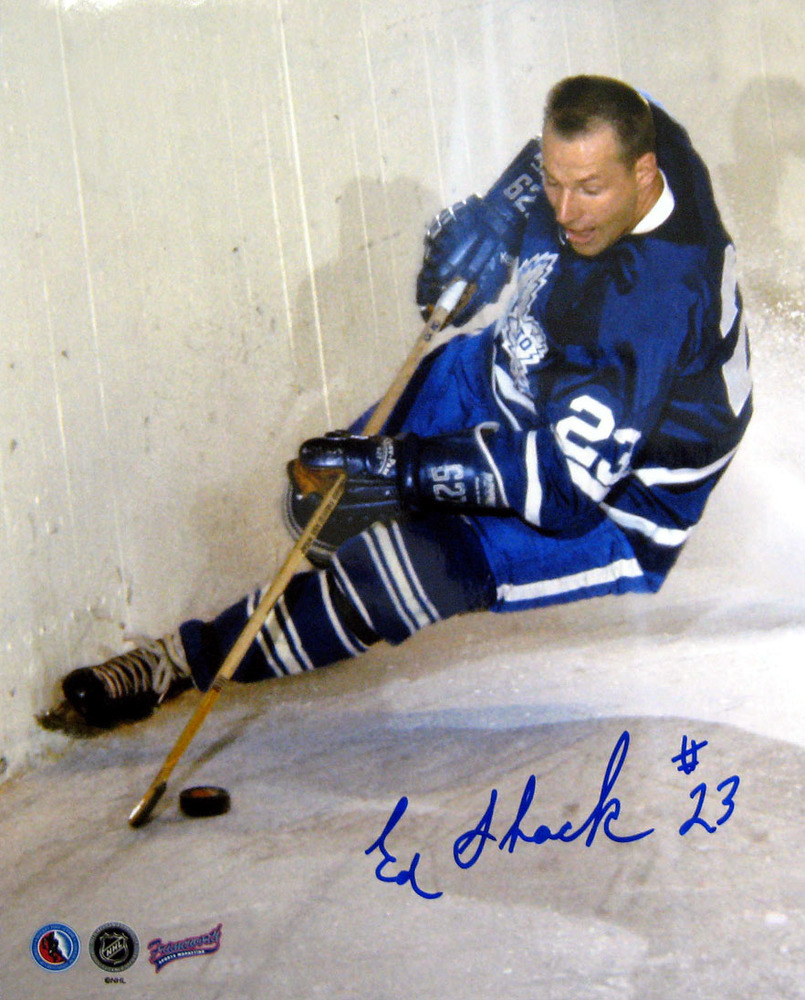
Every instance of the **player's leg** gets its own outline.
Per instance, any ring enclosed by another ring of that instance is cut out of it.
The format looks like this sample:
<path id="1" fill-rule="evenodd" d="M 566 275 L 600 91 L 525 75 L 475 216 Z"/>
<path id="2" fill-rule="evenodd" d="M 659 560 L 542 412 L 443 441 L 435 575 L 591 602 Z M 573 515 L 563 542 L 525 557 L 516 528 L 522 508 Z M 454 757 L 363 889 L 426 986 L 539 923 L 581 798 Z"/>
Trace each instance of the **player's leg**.
<path id="1" fill-rule="evenodd" d="M 347 599 L 329 572 L 321 569 L 296 574 L 278 601 L 235 672 L 233 681 L 245 683 L 298 674 L 358 655 L 378 641 L 378 637 Z M 195 684 L 201 691 L 208 688 L 230 648 L 264 595 L 264 589 L 248 595 L 210 621 L 192 620 L 184 623 L 179 631 Z"/>
<path id="2" fill-rule="evenodd" d="M 478 334 L 459 334 L 431 352 L 420 363 L 382 429 L 382 433 L 394 435 L 407 431 L 426 436 L 452 432 L 473 427 L 478 423 L 494 418 L 494 403 L 488 388 L 494 338 L 492 327 Z M 349 428 L 354 433 L 359 433 L 369 414 L 369 410 Z"/>
<path id="3" fill-rule="evenodd" d="M 475 531 L 461 518 L 451 515 L 402 519 L 385 524 L 377 523 L 341 545 L 328 568 L 296 575 L 233 677 L 238 682 L 248 682 L 304 672 L 356 656 L 381 639 L 397 645 L 424 626 L 452 616 L 487 607 L 495 597 L 494 583 Z M 261 595 L 257 592 L 209 623 L 187 622 L 179 629 L 196 685 L 202 689 L 207 687 Z"/>
<path id="4" fill-rule="evenodd" d="M 452 514 L 374 525 L 339 548 L 329 568 L 297 573 L 273 610 L 233 677 L 238 682 L 249 682 L 302 673 L 359 655 L 381 638 L 396 645 L 426 625 L 450 616 L 487 607 L 495 598 L 494 583 L 476 533 L 465 520 Z M 205 691 L 261 597 L 260 591 L 241 600 L 210 622 L 194 620 L 183 623 L 177 634 L 95 666 L 72 671 L 63 682 L 65 697 L 88 724 L 106 726 L 147 714 L 160 701 L 191 683 Z"/>

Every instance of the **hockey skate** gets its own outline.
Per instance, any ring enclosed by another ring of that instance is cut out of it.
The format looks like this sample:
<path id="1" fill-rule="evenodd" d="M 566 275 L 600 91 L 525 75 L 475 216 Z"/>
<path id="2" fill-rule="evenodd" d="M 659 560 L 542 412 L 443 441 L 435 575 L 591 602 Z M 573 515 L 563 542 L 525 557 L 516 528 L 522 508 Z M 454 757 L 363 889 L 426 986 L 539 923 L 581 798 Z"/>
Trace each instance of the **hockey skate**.
<path id="1" fill-rule="evenodd" d="M 158 640 L 145 640 L 134 650 L 114 657 L 100 664 L 73 670 L 62 681 L 63 701 L 37 718 L 39 723 L 45 729 L 61 731 L 73 736 L 91 736 L 112 728 L 120 723 L 146 718 L 163 701 L 177 696 L 193 684 L 179 636 L 169 636 Z"/>

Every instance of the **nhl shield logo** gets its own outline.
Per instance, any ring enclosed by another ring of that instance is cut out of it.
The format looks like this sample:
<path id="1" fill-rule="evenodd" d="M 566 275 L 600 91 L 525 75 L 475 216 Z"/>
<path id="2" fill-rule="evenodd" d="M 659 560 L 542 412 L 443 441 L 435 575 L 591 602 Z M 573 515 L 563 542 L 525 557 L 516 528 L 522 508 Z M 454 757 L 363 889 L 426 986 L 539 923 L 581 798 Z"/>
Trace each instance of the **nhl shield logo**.
<path id="1" fill-rule="evenodd" d="M 118 973 L 132 967 L 139 954 L 139 941 L 133 930 L 124 924 L 117 922 L 111 922 L 98 927 L 92 934 L 89 944 L 89 952 L 96 965 L 104 971 Z"/>

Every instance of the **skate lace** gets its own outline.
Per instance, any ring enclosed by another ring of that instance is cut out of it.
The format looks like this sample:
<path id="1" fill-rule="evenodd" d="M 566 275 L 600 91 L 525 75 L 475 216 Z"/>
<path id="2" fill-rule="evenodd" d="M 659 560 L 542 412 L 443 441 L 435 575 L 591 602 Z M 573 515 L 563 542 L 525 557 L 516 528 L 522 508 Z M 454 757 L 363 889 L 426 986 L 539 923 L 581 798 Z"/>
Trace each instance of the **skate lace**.
<path id="1" fill-rule="evenodd" d="M 121 654 L 94 668 L 100 678 L 113 698 L 127 697 L 152 691 L 157 694 L 160 702 L 166 697 L 173 682 L 189 675 L 189 670 L 179 637 L 171 635 L 157 640 L 140 639 L 138 647 L 126 653 Z"/>

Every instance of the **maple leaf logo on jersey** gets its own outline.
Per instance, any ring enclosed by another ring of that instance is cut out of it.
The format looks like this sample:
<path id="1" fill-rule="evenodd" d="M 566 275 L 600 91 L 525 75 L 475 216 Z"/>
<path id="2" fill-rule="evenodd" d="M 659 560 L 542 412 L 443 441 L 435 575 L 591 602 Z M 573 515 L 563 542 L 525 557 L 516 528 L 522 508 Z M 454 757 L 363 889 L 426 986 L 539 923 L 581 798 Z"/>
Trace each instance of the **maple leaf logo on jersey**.
<path id="1" fill-rule="evenodd" d="M 543 252 L 521 263 L 518 269 L 517 288 L 505 312 L 497 321 L 496 334 L 509 359 L 511 376 L 518 389 L 525 393 L 528 389 L 528 370 L 540 364 L 548 352 L 547 338 L 541 325 L 532 312 L 532 308 L 540 292 L 548 281 L 558 257 L 557 253 Z"/>

